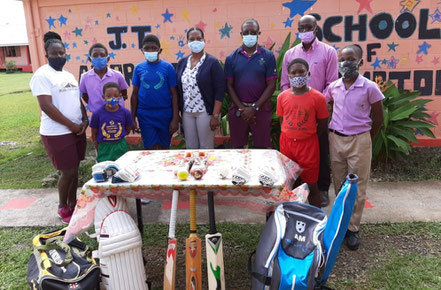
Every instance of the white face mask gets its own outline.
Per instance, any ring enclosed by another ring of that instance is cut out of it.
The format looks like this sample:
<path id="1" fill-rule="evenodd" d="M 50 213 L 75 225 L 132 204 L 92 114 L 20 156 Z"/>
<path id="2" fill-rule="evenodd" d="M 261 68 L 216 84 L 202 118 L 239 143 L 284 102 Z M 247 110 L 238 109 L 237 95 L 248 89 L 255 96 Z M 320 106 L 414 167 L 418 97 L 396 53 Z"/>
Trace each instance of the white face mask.
<path id="1" fill-rule="evenodd" d="M 291 87 L 297 88 L 301 88 L 307 85 L 309 79 L 309 75 L 305 75 L 307 76 L 300 76 L 289 78 L 290 83 Z"/>
<path id="2" fill-rule="evenodd" d="M 144 52 L 145 58 L 148 62 L 154 62 L 158 60 L 158 53 L 157 51 L 155 52 Z"/>
<path id="3" fill-rule="evenodd" d="M 205 42 L 203 41 L 192 41 L 188 43 L 188 45 L 190 49 L 193 53 L 197 53 L 201 52 L 204 48 L 205 46 Z"/>
<path id="4" fill-rule="evenodd" d="M 250 47 L 254 47 L 252 46 L 256 45 L 258 37 L 257 35 L 243 35 L 243 42 L 245 46 Z"/>

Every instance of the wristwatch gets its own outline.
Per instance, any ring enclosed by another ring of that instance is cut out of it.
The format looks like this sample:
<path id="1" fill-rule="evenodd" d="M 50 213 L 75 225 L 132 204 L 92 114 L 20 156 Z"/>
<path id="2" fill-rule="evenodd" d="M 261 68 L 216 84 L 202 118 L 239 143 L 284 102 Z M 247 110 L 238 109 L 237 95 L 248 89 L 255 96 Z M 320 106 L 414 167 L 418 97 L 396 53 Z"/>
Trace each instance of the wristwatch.
<path id="1" fill-rule="evenodd" d="M 219 119 L 220 115 L 221 114 L 213 114 L 213 116 L 212 114 L 213 118 Z"/>
<path id="2" fill-rule="evenodd" d="M 254 103 L 250 106 L 257 111 L 259 110 L 259 106 L 255 103 Z"/>

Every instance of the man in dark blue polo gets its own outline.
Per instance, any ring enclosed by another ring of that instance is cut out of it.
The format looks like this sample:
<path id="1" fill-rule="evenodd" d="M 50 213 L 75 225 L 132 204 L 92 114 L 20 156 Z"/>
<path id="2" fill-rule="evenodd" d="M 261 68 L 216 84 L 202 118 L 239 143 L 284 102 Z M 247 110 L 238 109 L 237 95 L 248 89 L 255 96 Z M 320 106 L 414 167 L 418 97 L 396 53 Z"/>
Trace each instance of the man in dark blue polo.
<path id="1" fill-rule="evenodd" d="M 269 100 L 275 91 L 277 78 L 277 74 L 276 63 L 274 55 L 270 50 L 258 45 L 258 38 L 260 34 L 258 21 L 251 19 L 246 21 L 242 24 L 241 31 L 241 35 L 243 39 L 243 45 L 234 51 L 226 58 L 225 67 L 225 74 L 227 81 L 227 90 L 232 102 L 228 115 L 230 129 L 231 143 L 234 148 L 242 148 L 248 144 L 248 140 L 249 132 L 252 132 L 253 148 L 271 148 L 271 139 L 270 132 L 272 112 Z"/>

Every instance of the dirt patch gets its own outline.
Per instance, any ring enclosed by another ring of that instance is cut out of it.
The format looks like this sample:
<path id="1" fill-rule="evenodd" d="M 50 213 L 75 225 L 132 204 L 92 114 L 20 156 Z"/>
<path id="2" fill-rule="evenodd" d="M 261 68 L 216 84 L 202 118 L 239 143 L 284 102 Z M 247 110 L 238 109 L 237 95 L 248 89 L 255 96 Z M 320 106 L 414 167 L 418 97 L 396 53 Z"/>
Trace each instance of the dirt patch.
<path id="1" fill-rule="evenodd" d="M 429 255 L 441 257 L 440 240 L 438 239 L 413 235 L 367 236 L 361 236 L 362 244 L 359 250 L 355 251 L 350 251 L 343 244 L 340 250 L 339 256 L 329 279 L 330 284 L 351 280 L 363 281 L 367 279 L 367 272 L 380 266 L 387 257 L 389 251 L 396 251 L 400 255 L 415 253 L 422 255 Z M 224 247 L 225 273 L 228 289 L 250 289 L 250 277 L 247 271 L 247 265 L 248 253 L 244 253 L 243 249 L 237 248 L 233 244 L 226 243 Z M 152 282 L 152 289 L 161 289 L 162 286 L 165 251 L 166 244 L 164 247 L 144 246 L 144 256 L 146 259 L 146 272 L 148 276 L 148 280 Z M 185 289 L 185 256 L 184 241 L 178 241 L 182 243 L 178 245 L 179 249 L 177 257 L 177 274 L 176 272 L 177 289 Z M 206 280 L 206 264 L 203 263 L 202 268 L 203 289 L 207 289 Z M 205 260 L 205 252 L 203 252 L 203 261 Z"/>

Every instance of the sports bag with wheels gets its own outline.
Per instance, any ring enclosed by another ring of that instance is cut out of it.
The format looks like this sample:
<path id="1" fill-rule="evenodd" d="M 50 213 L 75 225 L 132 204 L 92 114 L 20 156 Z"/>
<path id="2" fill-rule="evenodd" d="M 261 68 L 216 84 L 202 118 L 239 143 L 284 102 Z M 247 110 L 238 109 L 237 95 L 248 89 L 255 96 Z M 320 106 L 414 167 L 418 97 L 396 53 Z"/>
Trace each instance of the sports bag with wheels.
<path id="1" fill-rule="evenodd" d="M 86 244 L 77 239 L 75 239 L 68 244 L 64 243 L 63 240 L 66 228 L 56 231 L 35 236 L 33 240 L 33 252 L 30 256 L 28 267 L 27 281 L 31 289 L 69 290 L 72 289 L 99 289 L 100 275 L 100 270 L 92 256 L 92 252 Z"/>

